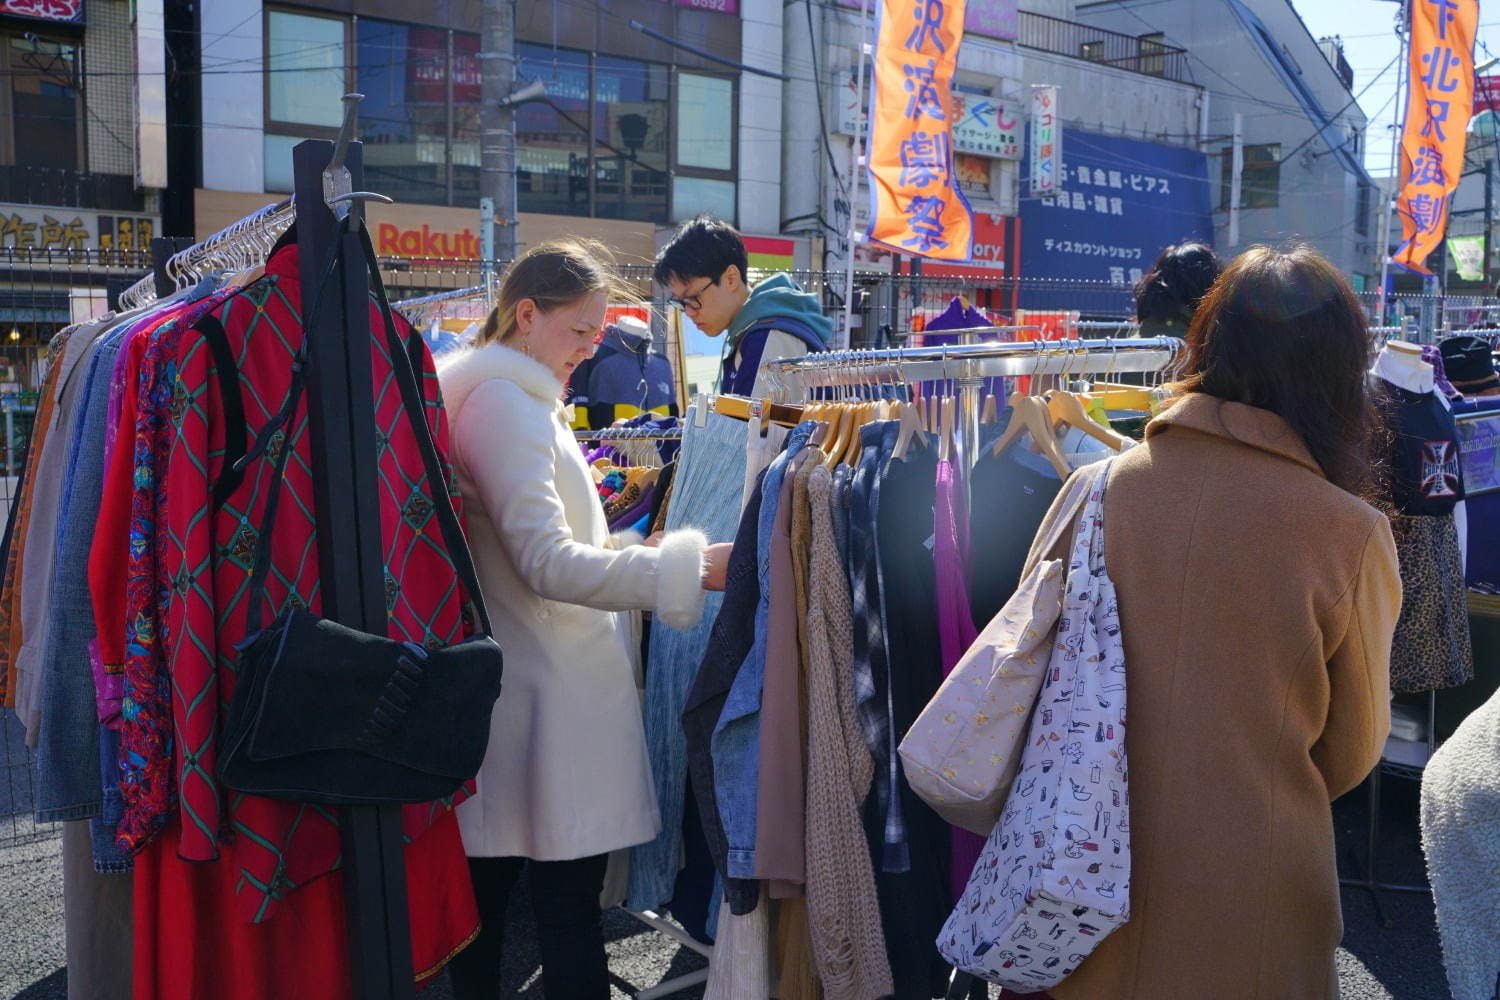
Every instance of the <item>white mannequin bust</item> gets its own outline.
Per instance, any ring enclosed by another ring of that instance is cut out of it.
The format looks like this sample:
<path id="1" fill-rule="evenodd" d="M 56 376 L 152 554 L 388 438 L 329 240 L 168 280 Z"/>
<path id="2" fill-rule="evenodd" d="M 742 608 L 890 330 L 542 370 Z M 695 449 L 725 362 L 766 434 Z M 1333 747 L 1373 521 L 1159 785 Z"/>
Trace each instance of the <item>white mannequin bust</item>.
<path id="1" fill-rule="evenodd" d="M 1432 393 L 1436 387 L 1433 367 L 1421 358 L 1421 349 L 1418 345 L 1393 339 L 1383 347 L 1374 365 L 1373 374 L 1407 391 L 1421 394 Z"/>

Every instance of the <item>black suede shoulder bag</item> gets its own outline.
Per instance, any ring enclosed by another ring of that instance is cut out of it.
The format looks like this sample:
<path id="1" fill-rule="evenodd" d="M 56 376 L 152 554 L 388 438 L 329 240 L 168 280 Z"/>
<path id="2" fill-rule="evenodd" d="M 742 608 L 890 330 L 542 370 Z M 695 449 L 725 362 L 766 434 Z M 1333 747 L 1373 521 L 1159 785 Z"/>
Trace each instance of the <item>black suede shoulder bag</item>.
<path id="1" fill-rule="evenodd" d="M 240 469 L 262 454 L 274 457 L 275 470 L 265 507 L 249 589 L 246 638 L 239 643 L 238 678 L 221 741 L 217 774 L 227 788 L 277 799 L 332 805 L 408 804 L 445 798 L 478 772 L 486 750 L 493 706 L 501 690 L 502 653 L 492 634 L 474 564 L 453 507 L 411 359 L 421 341 L 403 345 L 397 333 L 367 234 L 362 232 L 367 266 L 379 305 L 405 413 L 414 429 L 446 550 L 472 606 L 480 633 L 466 640 L 436 649 L 363 632 L 288 605 L 269 626 L 261 627 L 273 533 L 296 409 L 305 388 L 308 336 L 296 356 L 291 386 L 281 410 L 261 431 L 253 448 L 235 465 Z M 305 325 L 309 331 L 337 257 L 335 253 L 324 271 Z"/>

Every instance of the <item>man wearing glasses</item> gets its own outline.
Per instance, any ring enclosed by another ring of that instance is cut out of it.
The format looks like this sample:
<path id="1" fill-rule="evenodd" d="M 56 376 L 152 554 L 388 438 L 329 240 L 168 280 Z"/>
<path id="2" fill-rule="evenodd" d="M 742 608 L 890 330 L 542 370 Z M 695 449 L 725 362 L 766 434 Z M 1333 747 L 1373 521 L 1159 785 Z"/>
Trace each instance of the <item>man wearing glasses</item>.
<path id="1" fill-rule="evenodd" d="M 818 297 L 802 291 L 788 275 L 778 274 L 751 287 L 747 282 L 748 256 L 740 234 L 728 223 L 702 216 L 684 223 L 656 256 L 653 279 L 667 290 L 672 304 L 682 309 L 698 328 L 711 337 L 728 334 L 724 348 L 719 393 L 753 396 L 761 367 L 769 361 L 825 350 L 832 333 L 832 321 L 823 314 Z"/>

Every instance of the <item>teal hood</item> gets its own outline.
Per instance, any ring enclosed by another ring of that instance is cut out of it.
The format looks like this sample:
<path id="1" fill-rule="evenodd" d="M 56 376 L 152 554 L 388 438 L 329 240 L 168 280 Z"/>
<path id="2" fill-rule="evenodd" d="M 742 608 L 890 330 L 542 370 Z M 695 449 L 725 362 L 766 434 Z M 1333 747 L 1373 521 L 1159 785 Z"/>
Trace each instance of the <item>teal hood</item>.
<path id="1" fill-rule="evenodd" d="M 819 298 L 815 295 L 805 292 L 786 274 L 778 274 L 755 285 L 748 300 L 731 322 L 728 348 L 731 352 L 744 333 L 753 326 L 777 319 L 787 319 L 797 321 L 821 341 L 825 348 L 832 337 L 833 322 L 823 314 Z"/>

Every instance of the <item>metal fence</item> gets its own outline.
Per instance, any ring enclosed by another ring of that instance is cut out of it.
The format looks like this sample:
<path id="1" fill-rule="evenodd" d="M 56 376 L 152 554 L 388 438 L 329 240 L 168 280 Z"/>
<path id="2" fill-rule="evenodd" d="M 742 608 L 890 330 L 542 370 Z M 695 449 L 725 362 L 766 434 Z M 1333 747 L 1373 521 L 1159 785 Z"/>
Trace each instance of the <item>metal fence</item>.
<path id="1" fill-rule="evenodd" d="M 1411 294 L 1396 294 L 1386 298 L 1383 325 L 1401 329 L 1404 339 L 1417 343 L 1434 343 L 1461 331 L 1500 328 L 1500 299 L 1490 297 Z M 1379 315 L 1380 297 L 1378 291 L 1359 294 L 1360 300 L 1372 325 Z"/>
<path id="2" fill-rule="evenodd" d="M 1159 36 L 1133 36 L 1032 12 L 1020 11 L 1018 21 L 1018 43 L 1025 47 L 1091 61 L 1138 73 L 1192 84 L 1187 50 L 1167 45 Z"/>

